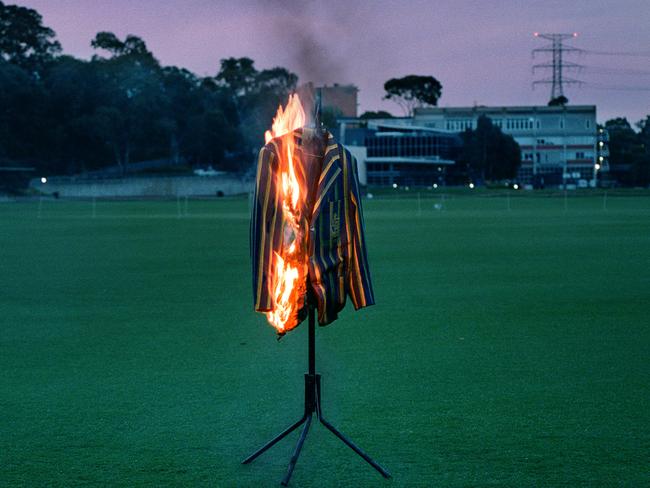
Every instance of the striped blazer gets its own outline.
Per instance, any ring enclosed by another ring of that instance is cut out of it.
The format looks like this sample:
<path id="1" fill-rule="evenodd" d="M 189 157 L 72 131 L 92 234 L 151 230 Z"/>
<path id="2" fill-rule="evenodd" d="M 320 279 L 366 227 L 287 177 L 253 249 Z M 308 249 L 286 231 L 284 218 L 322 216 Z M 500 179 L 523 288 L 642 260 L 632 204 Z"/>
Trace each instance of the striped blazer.
<path id="1" fill-rule="evenodd" d="M 303 211 L 308 223 L 308 273 L 305 293 L 312 292 L 317 304 L 319 325 L 327 325 L 337 319 L 349 295 L 355 310 L 375 304 L 364 236 L 364 223 L 356 160 L 347 149 L 335 141 L 331 133 L 327 132 L 318 151 L 314 151 L 313 132 L 306 128 L 294 131 L 297 159 L 301 162 L 296 169 L 297 177 L 309 190 Z M 283 232 L 280 187 L 276 185 L 278 169 L 278 154 L 282 154 L 282 137 L 269 142 L 259 152 L 255 191 L 250 228 L 254 307 L 255 311 L 266 312 L 273 310 L 273 276 L 275 253 L 281 251 Z M 306 296 L 295 322 L 294 327 L 306 318 Z"/>

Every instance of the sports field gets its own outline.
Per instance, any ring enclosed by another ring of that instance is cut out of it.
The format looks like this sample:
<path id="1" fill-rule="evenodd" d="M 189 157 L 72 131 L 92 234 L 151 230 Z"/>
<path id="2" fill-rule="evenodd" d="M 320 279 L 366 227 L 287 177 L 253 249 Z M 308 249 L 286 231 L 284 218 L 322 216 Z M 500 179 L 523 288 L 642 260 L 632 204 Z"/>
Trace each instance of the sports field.
<path id="1" fill-rule="evenodd" d="M 459 193 L 443 196 L 428 194 L 386 194 L 364 201 L 367 243 L 377 305 L 355 313 L 350 303 L 336 323 L 317 330 L 317 368 L 323 376 L 324 414 L 394 475 L 388 482 L 319 424 L 312 428 L 292 478 L 292 487 L 370 486 L 439 487 L 581 487 L 650 486 L 650 194 L 543 195 Z M 241 466 L 241 460 L 301 415 L 306 364 L 306 325 L 278 341 L 262 315 L 253 312 L 248 244 L 248 199 L 225 198 L 199 201 L 41 201 L 0 204 L 0 486 L 203 486 L 220 487 L 277 486 L 284 473 L 297 437 L 297 431 L 250 465 Z"/>

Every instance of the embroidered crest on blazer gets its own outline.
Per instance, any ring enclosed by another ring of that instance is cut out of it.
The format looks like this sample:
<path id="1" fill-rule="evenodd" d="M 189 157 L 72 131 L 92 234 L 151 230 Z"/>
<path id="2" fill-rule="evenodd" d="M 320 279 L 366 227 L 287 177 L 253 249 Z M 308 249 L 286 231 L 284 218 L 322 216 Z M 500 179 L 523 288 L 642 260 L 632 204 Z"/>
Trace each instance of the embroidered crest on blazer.
<path id="1" fill-rule="evenodd" d="M 349 296 L 356 310 L 375 303 L 368 263 L 364 232 L 365 232 L 356 160 L 348 150 L 335 141 L 331 133 L 327 132 L 320 154 L 311 154 L 310 149 L 314 145 L 304 144 L 302 140 L 312 136 L 308 128 L 294 131 L 297 153 L 303 167 L 296 169 L 308 188 L 308 194 L 305 202 L 309 225 L 308 250 L 308 274 L 306 286 L 312 291 L 317 303 L 319 325 L 327 325 L 337 319 Z M 282 245 L 281 203 L 277 181 L 279 155 L 282 148 L 282 141 L 280 137 L 265 145 L 259 152 L 255 191 L 250 228 L 250 241 L 252 265 L 254 309 L 259 312 L 273 311 L 273 275 L 275 257 Z M 307 299 L 302 302 L 294 328 L 306 317 Z"/>

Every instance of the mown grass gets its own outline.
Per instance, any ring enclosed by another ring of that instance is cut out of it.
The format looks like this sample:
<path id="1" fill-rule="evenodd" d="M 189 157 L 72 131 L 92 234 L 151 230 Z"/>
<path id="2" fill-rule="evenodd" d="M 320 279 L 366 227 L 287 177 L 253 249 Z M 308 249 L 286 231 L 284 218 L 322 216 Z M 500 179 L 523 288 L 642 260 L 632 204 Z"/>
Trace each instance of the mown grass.
<path id="1" fill-rule="evenodd" d="M 650 198 L 646 196 L 573 196 L 512 197 L 475 194 L 417 195 L 411 193 L 365 199 L 367 241 L 377 305 L 355 313 L 349 304 L 336 323 L 317 330 L 317 367 L 323 375 L 323 409 L 328 418 L 394 474 L 387 482 L 321 426 L 312 428 L 294 473 L 293 487 L 370 486 L 513 486 L 647 486 L 650 449 L 650 318 Z M 246 198 L 183 202 L 95 202 L 50 201 L 0 204 L 0 486 L 276 486 L 283 475 L 298 434 L 292 435 L 250 465 L 239 465 L 244 457 L 301 415 L 306 357 L 306 327 L 300 327 L 278 342 L 262 316 L 252 311 Z"/>

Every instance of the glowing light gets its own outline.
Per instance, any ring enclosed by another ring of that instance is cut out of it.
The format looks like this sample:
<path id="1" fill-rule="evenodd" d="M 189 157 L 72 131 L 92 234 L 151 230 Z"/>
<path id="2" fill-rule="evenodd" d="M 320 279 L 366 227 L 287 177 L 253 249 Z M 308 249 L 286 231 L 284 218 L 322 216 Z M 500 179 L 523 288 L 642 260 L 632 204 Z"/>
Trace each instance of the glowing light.
<path id="1" fill-rule="evenodd" d="M 601 166 L 600 164 L 596 164 L 595 167 L 596 171 L 600 170 Z"/>
<path id="2" fill-rule="evenodd" d="M 434 189 L 438 188 L 438 187 L 437 183 L 434 183 L 433 186 Z"/>
<path id="3" fill-rule="evenodd" d="M 395 183 L 393 183 L 392 187 L 395 189 L 399 186 Z"/>
<path id="4" fill-rule="evenodd" d="M 536 37 L 540 35 L 539 34 L 538 32 L 534 32 L 534 36 Z"/>
<path id="5" fill-rule="evenodd" d="M 604 146 L 604 142 L 603 141 L 599 141 L 599 146 L 602 147 Z"/>
<path id="6" fill-rule="evenodd" d="M 469 183 L 469 188 L 472 189 L 475 187 L 474 183 Z"/>
<path id="7" fill-rule="evenodd" d="M 40 180 L 43 184 L 47 183 L 47 179 L 46 177 L 42 177 Z"/>
<path id="8" fill-rule="evenodd" d="M 517 190 L 518 188 L 519 190 L 519 185 L 515 183 L 513 186 L 513 189 Z"/>
<path id="9" fill-rule="evenodd" d="M 604 157 L 603 156 L 599 156 L 599 161 L 602 161 L 600 162 L 604 161 Z"/>

